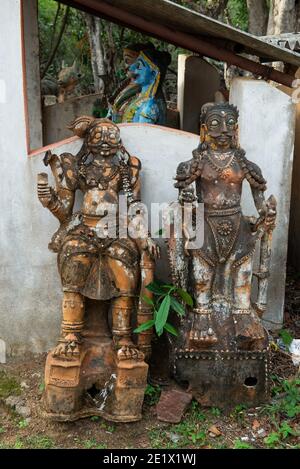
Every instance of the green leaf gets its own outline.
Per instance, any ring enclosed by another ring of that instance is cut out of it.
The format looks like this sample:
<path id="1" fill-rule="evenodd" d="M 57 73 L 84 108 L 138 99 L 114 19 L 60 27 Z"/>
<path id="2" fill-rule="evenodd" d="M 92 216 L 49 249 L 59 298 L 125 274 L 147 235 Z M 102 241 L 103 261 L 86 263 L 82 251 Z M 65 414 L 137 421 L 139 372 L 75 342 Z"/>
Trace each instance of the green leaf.
<path id="1" fill-rule="evenodd" d="M 164 329 L 171 334 L 175 336 L 178 336 L 178 332 L 170 323 L 166 322 L 164 326 Z"/>
<path id="2" fill-rule="evenodd" d="M 180 288 L 178 288 L 177 291 L 180 296 L 186 304 L 192 307 L 193 307 L 194 302 L 192 297 L 189 294 L 189 293 L 184 290 Z"/>
<path id="3" fill-rule="evenodd" d="M 280 435 L 276 432 L 271 432 L 268 437 L 264 438 L 264 443 L 269 446 L 272 446 L 280 441 Z"/>
<path id="4" fill-rule="evenodd" d="M 288 347 L 290 346 L 292 341 L 293 341 L 293 337 L 289 332 L 288 330 L 284 329 L 282 329 L 279 333 L 279 335 L 281 338 L 285 346 L 286 345 Z"/>
<path id="5" fill-rule="evenodd" d="M 280 434 L 282 435 L 283 439 L 286 439 L 288 436 L 293 435 L 297 436 L 297 434 L 285 420 L 281 425 L 279 429 Z"/>
<path id="6" fill-rule="evenodd" d="M 161 304 L 157 312 L 155 322 L 155 327 L 156 331 L 159 336 L 162 334 L 163 330 L 168 318 L 171 303 L 171 299 L 169 295 L 166 295 Z"/>
<path id="7" fill-rule="evenodd" d="M 147 289 L 152 292 L 156 294 L 157 295 L 164 295 L 167 293 L 163 289 L 159 284 L 155 282 L 152 282 L 146 286 Z"/>
<path id="8" fill-rule="evenodd" d="M 176 312 L 177 312 L 179 316 L 184 316 L 185 314 L 185 310 L 183 306 L 173 297 L 171 297 L 171 308 Z"/>
<path id="9" fill-rule="evenodd" d="M 149 305 L 153 307 L 155 306 L 155 305 L 152 299 L 145 295 L 143 295 L 142 298 L 143 301 Z"/>
<path id="10" fill-rule="evenodd" d="M 155 234 L 155 235 L 162 236 L 165 232 L 166 230 L 162 228 L 160 228 Z"/>
<path id="11" fill-rule="evenodd" d="M 143 323 L 139 326 L 132 332 L 136 333 L 140 333 L 145 331 L 149 329 L 154 326 L 155 322 L 155 320 L 150 320 L 144 323 Z"/>

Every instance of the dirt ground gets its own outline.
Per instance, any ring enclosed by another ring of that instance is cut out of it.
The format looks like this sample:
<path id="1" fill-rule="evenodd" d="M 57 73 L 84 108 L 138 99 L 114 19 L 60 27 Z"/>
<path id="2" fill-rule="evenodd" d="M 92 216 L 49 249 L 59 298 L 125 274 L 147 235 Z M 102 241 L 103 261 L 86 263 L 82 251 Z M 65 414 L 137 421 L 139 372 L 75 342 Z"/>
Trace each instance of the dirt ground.
<path id="1" fill-rule="evenodd" d="M 148 387 L 145 401 L 142 421 L 129 424 L 116 424 L 107 422 L 98 417 L 87 418 L 73 423 L 51 423 L 40 416 L 41 397 L 44 389 L 43 378 L 43 371 L 46 355 L 25 356 L 17 359 L 10 359 L 6 365 L 0 365 L 0 448 L 83 448 L 87 449 L 96 448 L 102 449 L 127 448 L 221 448 L 247 449 L 258 448 L 300 448 L 300 374 L 287 353 L 281 350 L 274 344 L 272 348 L 272 378 L 273 382 L 272 399 L 269 404 L 253 409 L 247 408 L 242 404 L 233 409 L 229 415 L 224 415 L 219 408 L 202 409 L 196 402 L 192 403 L 180 424 L 176 425 L 159 422 L 156 418 L 155 404 L 159 396 L 160 388 Z M 288 277 L 284 328 L 293 337 L 300 338 L 300 277 L 291 272 Z M 5 403 L 8 397 L 16 395 L 24 399 L 24 404 L 31 412 L 30 418 L 23 417 Z"/>

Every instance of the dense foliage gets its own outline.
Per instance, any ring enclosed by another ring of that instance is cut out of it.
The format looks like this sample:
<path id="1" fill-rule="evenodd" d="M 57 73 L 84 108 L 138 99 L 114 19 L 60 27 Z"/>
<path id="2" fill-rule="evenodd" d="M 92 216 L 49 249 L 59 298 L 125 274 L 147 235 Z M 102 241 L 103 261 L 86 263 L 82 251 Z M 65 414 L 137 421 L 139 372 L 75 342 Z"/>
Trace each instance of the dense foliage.
<path id="1" fill-rule="evenodd" d="M 41 75 L 56 79 L 63 64 L 70 67 L 75 59 L 83 76 L 80 85 L 80 93 L 88 93 L 93 91 L 93 76 L 91 64 L 89 39 L 83 13 L 70 7 L 67 12 L 67 7 L 54 0 L 38 0 L 39 12 L 40 52 Z M 108 23 L 103 20 L 101 38 L 107 62 L 108 73 L 107 82 L 115 82 L 123 77 L 122 62 L 122 47 L 128 43 L 137 42 L 144 42 L 149 39 L 134 31 L 115 25 L 108 27 Z M 220 14 L 214 9 L 220 2 L 212 0 L 198 0 L 192 1 L 178 0 L 177 3 L 207 14 L 216 15 L 223 21 L 228 22 L 242 29 L 247 29 L 247 21 L 248 21 L 246 0 L 231 0 L 224 2 L 228 6 Z M 178 53 L 183 52 L 171 45 L 156 40 L 152 40 L 159 49 L 168 50 L 172 56 L 171 69 L 176 70 Z M 59 42 L 58 39 L 64 20 L 66 24 Z M 54 50 L 55 54 L 50 64 L 48 63 Z"/>

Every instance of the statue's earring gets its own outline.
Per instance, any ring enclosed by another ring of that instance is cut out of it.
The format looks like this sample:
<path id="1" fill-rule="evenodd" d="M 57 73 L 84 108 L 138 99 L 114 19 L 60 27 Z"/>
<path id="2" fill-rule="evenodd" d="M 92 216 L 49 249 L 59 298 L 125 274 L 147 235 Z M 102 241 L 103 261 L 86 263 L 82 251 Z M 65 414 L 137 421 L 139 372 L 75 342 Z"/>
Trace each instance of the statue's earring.
<path id="1" fill-rule="evenodd" d="M 203 150 L 207 149 L 208 145 L 207 146 L 208 139 L 209 141 L 207 134 L 207 126 L 204 124 L 202 124 L 200 128 L 200 145 L 202 149 Z"/>
<path id="2" fill-rule="evenodd" d="M 233 138 L 233 140 L 234 148 L 238 148 L 239 146 L 239 128 L 238 124 L 236 124 L 235 129 L 235 134 Z"/>
<path id="3" fill-rule="evenodd" d="M 207 140 L 207 126 L 204 124 L 202 124 L 200 128 L 200 141 L 201 143 L 205 143 Z"/>

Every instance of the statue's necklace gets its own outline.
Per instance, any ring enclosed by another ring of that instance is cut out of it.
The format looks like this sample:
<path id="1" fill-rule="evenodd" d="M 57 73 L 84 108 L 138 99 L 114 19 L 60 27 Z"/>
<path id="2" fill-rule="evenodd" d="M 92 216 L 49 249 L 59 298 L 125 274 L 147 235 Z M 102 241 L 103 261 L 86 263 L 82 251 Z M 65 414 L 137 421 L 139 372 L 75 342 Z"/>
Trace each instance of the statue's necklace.
<path id="1" fill-rule="evenodd" d="M 108 187 L 110 181 L 115 177 L 119 170 L 119 166 L 113 164 L 109 165 L 98 163 L 94 162 L 89 166 L 93 168 L 91 175 L 87 176 L 87 167 L 81 165 L 79 172 L 85 179 L 87 184 L 93 187 L 98 186 L 102 190 L 106 190 Z M 112 171 L 106 176 L 102 173 L 105 173 L 108 168 Z M 97 170 L 100 169 L 100 174 Z"/>
<path id="2" fill-rule="evenodd" d="M 208 152 L 207 154 L 208 158 L 208 161 L 211 167 L 215 170 L 221 175 L 232 166 L 235 160 L 235 156 L 234 154 L 230 154 L 229 158 L 227 153 L 212 153 Z M 227 158 L 227 162 L 223 165 L 219 165 L 216 160 L 222 161 L 226 161 Z"/>

